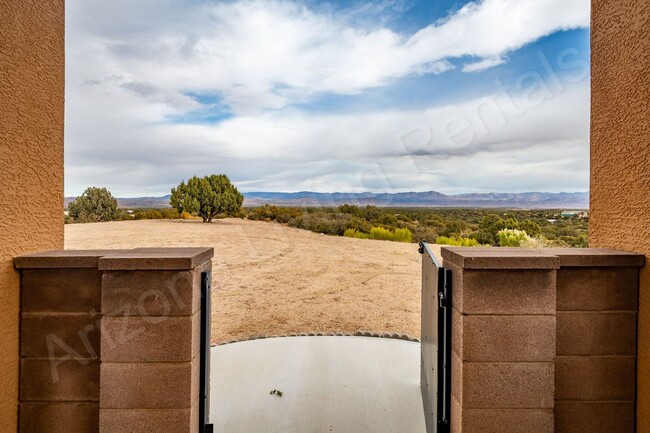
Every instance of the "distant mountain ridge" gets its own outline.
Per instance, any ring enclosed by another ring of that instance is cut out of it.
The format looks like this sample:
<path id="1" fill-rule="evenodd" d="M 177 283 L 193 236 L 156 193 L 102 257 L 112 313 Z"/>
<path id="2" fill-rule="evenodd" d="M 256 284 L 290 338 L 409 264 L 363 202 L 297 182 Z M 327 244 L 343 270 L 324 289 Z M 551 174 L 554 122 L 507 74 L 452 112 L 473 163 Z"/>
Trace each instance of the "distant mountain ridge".
<path id="1" fill-rule="evenodd" d="M 244 205 L 252 207 L 265 205 L 317 207 L 338 206 L 344 204 L 351 204 L 363 206 L 372 205 L 382 207 L 450 207 L 473 208 L 537 208 L 541 209 L 560 208 L 588 209 L 589 204 L 589 192 L 558 193 L 538 192 L 510 193 L 472 193 L 448 195 L 434 191 L 422 192 L 380 193 L 321 193 L 304 191 L 291 193 L 277 192 L 252 192 L 244 193 Z M 159 197 L 118 198 L 119 208 L 163 208 L 170 207 L 169 203 L 170 195 Z M 75 198 L 66 196 L 65 207 Z"/>
<path id="2" fill-rule="evenodd" d="M 244 204 L 248 206 L 257 206 L 268 204 L 287 206 L 338 206 L 342 204 L 371 205 L 385 207 L 477 207 L 488 208 L 492 207 L 523 208 L 566 208 L 587 209 L 589 205 L 589 192 L 559 193 L 533 192 L 517 193 L 473 193 L 450 195 L 443 194 L 435 191 L 421 192 L 386 193 L 316 193 L 307 191 L 292 193 L 255 192 L 244 193 L 245 200 Z"/>

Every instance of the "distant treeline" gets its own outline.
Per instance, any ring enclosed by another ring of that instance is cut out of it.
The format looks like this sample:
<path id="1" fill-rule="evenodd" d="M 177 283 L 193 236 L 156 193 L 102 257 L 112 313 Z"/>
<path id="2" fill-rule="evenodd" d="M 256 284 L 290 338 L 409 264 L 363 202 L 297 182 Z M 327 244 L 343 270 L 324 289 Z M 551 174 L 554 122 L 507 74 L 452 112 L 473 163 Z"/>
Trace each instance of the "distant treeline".
<path id="1" fill-rule="evenodd" d="M 334 208 L 303 208 L 266 205 L 253 208 L 242 208 L 234 217 L 265 221 L 272 221 L 328 235 L 413 242 L 424 240 L 444 244 L 473 246 L 480 245 L 564 246 L 587 247 L 588 218 L 561 217 L 561 210 L 525 210 L 442 208 L 385 208 L 381 207 L 344 205 Z M 194 219 L 198 217 L 172 209 L 134 209 L 127 211 L 121 209 L 117 220 L 166 219 Z"/>
<path id="2" fill-rule="evenodd" d="M 423 240 L 445 244 L 473 246 L 478 245 L 502 245 L 587 247 L 588 219 L 575 217 L 561 218 L 561 210 L 518 210 L 450 208 L 388 208 L 369 206 L 342 205 L 336 208 L 307 208 L 267 206 L 244 209 L 247 219 L 273 221 L 323 234 L 364 238 L 389 239 L 392 233 L 393 240 L 416 242 Z"/>

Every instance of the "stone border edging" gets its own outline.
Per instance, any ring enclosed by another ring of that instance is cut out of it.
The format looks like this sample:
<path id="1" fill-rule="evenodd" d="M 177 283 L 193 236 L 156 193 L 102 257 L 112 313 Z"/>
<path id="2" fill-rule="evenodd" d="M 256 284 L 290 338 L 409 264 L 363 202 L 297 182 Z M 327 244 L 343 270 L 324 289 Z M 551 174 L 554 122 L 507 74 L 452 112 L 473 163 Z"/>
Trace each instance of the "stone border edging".
<path id="1" fill-rule="evenodd" d="M 211 344 L 211 347 L 221 346 L 236 343 L 271 338 L 301 337 L 314 336 L 344 336 L 351 337 L 355 336 L 362 337 L 369 337 L 380 338 L 395 339 L 413 342 L 420 342 L 419 338 L 412 338 L 406 334 L 388 333 L 373 333 L 366 331 L 357 331 L 354 333 L 308 333 L 277 335 L 266 336 L 266 335 L 252 337 L 235 340 L 229 340 L 229 341 L 216 344 Z"/>

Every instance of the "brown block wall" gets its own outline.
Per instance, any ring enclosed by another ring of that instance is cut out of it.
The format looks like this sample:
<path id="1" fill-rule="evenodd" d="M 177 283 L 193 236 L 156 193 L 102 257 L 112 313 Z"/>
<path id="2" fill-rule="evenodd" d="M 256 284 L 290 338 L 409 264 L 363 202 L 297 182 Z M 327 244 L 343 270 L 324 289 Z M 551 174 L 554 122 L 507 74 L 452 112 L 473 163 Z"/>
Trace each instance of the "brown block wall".
<path id="1" fill-rule="evenodd" d="M 603 432 L 631 433 L 635 431 L 636 352 L 639 269 L 645 262 L 643 255 L 598 249 L 547 249 L 543 250 L 454 248 L 442 249 L 445 267 L 452 270 L 453 304 L 452 327 L 452 432 L 514 432 L 599 433 Z"/>
<path id="2" fill-rule="evenodd" d="M 157 432 L 189 433 L 198 431 L 201 272 L 211 270 L 212 249 L 140 249 L 127 251 L 55 251 L 19 257 L 14 261 L 22 276 L 20 404 L 19 429 L 21 433 L 69 432 L 73 433 L 150 432 L 154 425 Z"/>

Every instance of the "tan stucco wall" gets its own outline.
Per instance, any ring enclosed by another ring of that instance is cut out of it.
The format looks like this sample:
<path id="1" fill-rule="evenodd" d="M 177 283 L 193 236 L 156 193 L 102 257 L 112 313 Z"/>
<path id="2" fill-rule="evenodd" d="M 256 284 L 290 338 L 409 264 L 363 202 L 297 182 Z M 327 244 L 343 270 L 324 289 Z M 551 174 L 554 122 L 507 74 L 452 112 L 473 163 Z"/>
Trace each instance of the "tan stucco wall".
<path id="1" fill-rule="evenodd" d="M 64 0 L 0 0 L 0 208 L 2 212 L 0 219 L 0 433 L 16 433 L 17 413 L 19 355 L 18 351 L 19 291 L 18 274 L 13 270 L 12 257 L 26 252 L 63 247 L 63 131 L 64 109 Z"/>
<path id="2" fill-rule="evenodd" d="M 608 247 L 650 254 L 650 126 L 648 121 L 650 104 L 650 2 L 642 0 L 592 0 L 592 75 L 590 247 Z M 638 359 L 638 432 L 650 432 L 650 261 L 641 274 Z"/>

